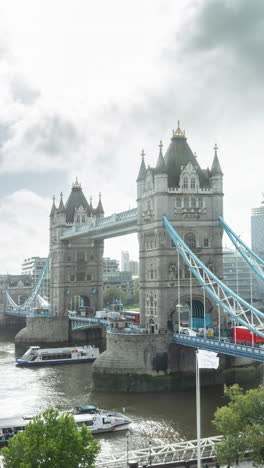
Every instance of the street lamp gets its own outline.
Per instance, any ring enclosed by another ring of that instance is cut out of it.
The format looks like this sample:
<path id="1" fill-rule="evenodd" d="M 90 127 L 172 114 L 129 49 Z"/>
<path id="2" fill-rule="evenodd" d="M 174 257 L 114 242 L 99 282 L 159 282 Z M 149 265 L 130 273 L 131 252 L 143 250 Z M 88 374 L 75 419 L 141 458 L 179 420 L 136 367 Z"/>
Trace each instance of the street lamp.
<path id="1" fill-rule="evenodd" d="M 176 308 L 178 312 L 178 333 L 180 333 L 180 317 L 182 305 L 181 304 L 177 304 L 176 307 Z"/>
<path id="2" fill-rule="evenodd" d="M 153 465 L 152 464 L 152 457 L 151 454 L 152 456 L 151 451 L 152 445 L 152 441 L 150 439 L 149 444 L 149 466 Z"/>
<path id="3" fill-rule="evenodd" d="M 127 468 L 129 465 L 129 432 L 127 432 L 126 435 L 126 439 L 127 455 Z"/>

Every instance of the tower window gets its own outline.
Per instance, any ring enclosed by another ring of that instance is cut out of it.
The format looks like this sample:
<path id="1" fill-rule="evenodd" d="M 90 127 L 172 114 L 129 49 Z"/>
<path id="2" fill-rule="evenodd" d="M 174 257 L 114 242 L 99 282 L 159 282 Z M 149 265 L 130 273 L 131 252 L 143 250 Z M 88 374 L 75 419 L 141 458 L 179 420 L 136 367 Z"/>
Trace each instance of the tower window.
<path id="1" fill-rule="evenodd" d="M 185 242 L 191 250 L 195 248 L 196 246 L 196 238 L 194 233 L 190 232 L 185 234 L 184 239 Z"/>
<path id="2" fill-rule="evenodd" d="M 209 239 L 208 238 L 204 238 L 204 247 L 209 247 Z"/>
<path id="3" fill-rule="evenodd" d="M 191 207 L 194 208 L 196 207 L 196 199 L 195 198 L 191 198 Z"/>
<path id="4" fill-rule="evenodd" d="M 176 201 L 176 207 L 181 207 L 181 198 L 177 198 Z"/>
<path id="5" fill-rule="evenodd" d="M 82 223 L 85 223 L 86 219 L 85 220 L 85 215 L 82 215 Z"/>
<path id="6" fill-rule="evenodd" d="M 188 198 L 184 198 L 184 207 L 187 208 L 188 208 L 189 204 Z"/>
<path id="7" fill-rule="evenodd" d="M 188 188 L 188 180 L 189 179 L 185 178 L 183 180 L 183 188 Z"/>
<path id="8" fill-rule="evenodd" d="M 198 200 L 198 204 L 199 208 L 202 208 L 203 207 L 203 203 L 202 198 L 199 198 Z"/>
<path id="9" fill-rule="evenodd" d="M 191 189 L 194 189 L 195 187 L 195 179 L 193 178 L 191 178 Z"/>

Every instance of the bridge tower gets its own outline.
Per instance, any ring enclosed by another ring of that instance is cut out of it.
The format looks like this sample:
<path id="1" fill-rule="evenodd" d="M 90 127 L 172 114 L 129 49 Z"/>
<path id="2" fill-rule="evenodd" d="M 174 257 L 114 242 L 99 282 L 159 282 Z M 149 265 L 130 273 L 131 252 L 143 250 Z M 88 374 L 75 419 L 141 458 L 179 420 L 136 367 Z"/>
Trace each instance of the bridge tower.
<path id="1" fill-rule="evenodd" d="M 61 240 L 62 232 L 68 229 L 82 230 L 82 225 L 89 223 L 93 224 L 94 217 L 104 217 L 104 212 L 101 200 L 101 194 L 99 194 L 99 201 L 97 207 L 93 208 L 91 198 L 89 204 L 77 179 L 72 185 L 71 193 L 64 207 L 62 193 L 58 208 L 56 208 L 54 199 L 50 215 L 50 254 L 51 260 L 50 283 L 50 295 L 52 311 L 59 316 L 68 315 L 68 310 L 75 309 L 81 306 L 89 306 L 96 310 L 101 309 L 103 305 L 103 299 L 102 295 L 103 287 L 103 260 L 104 240 L 89 240 L 86 236 L 79 237 L 69 240 Z"/>
<path id="2" fill-rule="evenodd" d="M 214 154 L 211 169 L 201 169 L 196 156 L 189 147 L 185 133 L 178 124 L 178 128 L 173 132 L 170 144 L 164 157 L 163 146 L 161 141 L 156 167 L 145 166 L 144 151 L 137 181 L 138 231 L 140 267 L 140 301 L 142 325 L 148 328 L 151 332 L 164 331 L 174 325 L 174 329 L 178 329 L 179 321 L 184 326 L 203 327 L 204 302 L 208 327 L 214 324 L 215 311 L 209 297 L 204 300 L 202 291 L 194 279 L 190 279 L 190 273 L 176 252 L 163 226 L 163 215 L 167 216 L 170 222 L 187 244 L 199 257 L 218 277 L 222 278 L 222 229 L 219 225 L 218 217 L 223 215 L 223 175 L 218 159 L 217 146 L 214 147 Z"/>

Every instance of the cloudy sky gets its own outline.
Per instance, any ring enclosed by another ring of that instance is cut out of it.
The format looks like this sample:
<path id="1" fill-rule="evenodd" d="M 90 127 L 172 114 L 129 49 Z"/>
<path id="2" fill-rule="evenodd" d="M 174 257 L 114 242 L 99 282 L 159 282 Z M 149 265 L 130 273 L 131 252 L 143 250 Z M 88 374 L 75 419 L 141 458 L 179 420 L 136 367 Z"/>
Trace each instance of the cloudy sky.
<path id="1" fill-rule="evenodd" d="M 220 164 L 224 173 L 225 219 L 246 242 L 250 242 L 250 210 L 262 201 L 263 184 L 264 40 L 264 4 L 263 0 L 101 0 L 26 0 L 0 2 L 0 185 L 1 273 L 17 273 L 25 256 L 47 256 L 49 215 L 53 193 L 58 201 L 61 190 L 67 200 L 73 180 L 77 176 L 87 197 L 96 205 L 100 190 L 106 215 L 136 206 L 136 179 L 140 163 L 140 152 L 144 147 L 147 164 L 154 165 L 157 159 L 160 138 L 164 143 L 164 151 L 168 147 L 172 130 L 179 119 L 186 132 L 190 146 L 197 154 L 202 168 L 211 167 L 214 143 L 218 143 Z M 137 257 L 137 241 L 131 237 L 106 241 L 104 254 L 119 258 L 120 248 L 130 251 L 132 259 Z"/>

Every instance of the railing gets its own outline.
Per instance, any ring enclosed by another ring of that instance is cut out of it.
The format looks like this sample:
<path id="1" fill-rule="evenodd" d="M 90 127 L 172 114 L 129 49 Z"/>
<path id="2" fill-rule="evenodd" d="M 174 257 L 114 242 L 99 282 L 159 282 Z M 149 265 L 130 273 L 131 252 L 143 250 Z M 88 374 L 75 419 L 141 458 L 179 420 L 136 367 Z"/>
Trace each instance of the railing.
<path id="1" fill-rule="evenodd" d="M 43 318 L 50 317 L 54 317 L 57 315 L 50 312 L 36 313 L 32 312 L 31 310 L 25 309 L 20 309 L 12 310 L 6 309 L 4 313 L 9 316 L 24 317 L 39 317 Z"/>
<path id="2" fill-rule="evenodd" d="M 147 448 L 133 450 L 129 450 L 125 452 L 118 452 L 114 454 L 98 456 L 96 463 L 96 468 L 127 468 L 129 462 L 136 461 L 141 465 L 154 465 L 171 463 L 176 462 L 185 462 L 197 459 L 197 440 L 192 440 L 188 441 L 184 441 L 160 446 L 153 446 L 151 445 Z M 222 436 L 216 436 L 212 437 L 206 438 L 200 440 L 201 454 L 201 459 L 204 460 L 215 456 L 215 443 L 222 441 Z"/>
<path id="3" fill-rule="evenodd" d="M 220 341 L 213 338 L 205 338 L 174 333 L 173 338 L 173 342 L 179 344 L 195 348 L 208 349 L 208 350 L 236 357 L 251 359 L 257 361 L 264 362 L 264 347 L 254 347 L 240 344 L 232 343 L 225 341 Z"/>
<path id="4" fill-rule="evenodd" d="M 75 316 L 69 316 L 69 318 L 71 325 L 71 329 L 74 331 L 83 328 L 87 328 L 96 326 L 108 326 L 108 321 L 105 319 L 87 317 Z"/>

